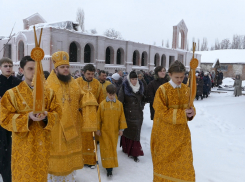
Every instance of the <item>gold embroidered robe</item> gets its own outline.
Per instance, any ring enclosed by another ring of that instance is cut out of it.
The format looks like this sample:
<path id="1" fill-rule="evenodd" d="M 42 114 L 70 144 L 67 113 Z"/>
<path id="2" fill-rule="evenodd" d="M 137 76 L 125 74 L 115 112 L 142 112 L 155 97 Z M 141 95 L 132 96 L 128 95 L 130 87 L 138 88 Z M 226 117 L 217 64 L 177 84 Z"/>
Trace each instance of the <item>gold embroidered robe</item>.
<path id="1" fill-rule="evenodd" d="M 0 111 L 0 122 L 1 126 L 9 131 L 12 131 L 12 162 L 11 166 L 12 170 L 12 182 L 47 182 L 48 165 L 50 153 L 50 140 L 51 130 L 56 122 L 58 122 L 59 118 L 62 114 L 60 105 L 57 102 L 55 94 L 52 89 L 45 89 L 45 109 L 48 113 L 48 121 L 47 125 L 42 121 L 35 121 L 29 120 L 29 112 L 32 112 L 33 108 L 33 101 L 32 90 L 24 80 L 18 86 L 11 89 L 6 92 L 1 100 Z"/>
<path id="2" fill-rule="evenodd" d="M 191 136 L 189 128 L 187 124 L 188 120 L 192 120 L 187 117 L 185 111 L 188 107 L 189 97 L 189 88 L 185 84 L 181 84 L 181 88 L 173 88 L 169 82 L 160 86 L 156 93 L 153 105 L 155 112 L 154 120 L 153 125 L 151 137 L 151 150 L 153 163 L 154 177 L 154 182 L 168 182 L 172 181 L 191 182 L 195 181 L 195 173 L 193 165 L 193 158 L 191 146 Z"/>
<path id="3" fill-rule="evenodd" d="M 119 130 L 127 128 L 127 125 L 125 117 L 122 103 L 116 99 L 116 103 L 109 101 L 103 100 L 99 106 L 97 113 L 98 124 L 98 128 L 101 132 L 101 136 L 99 137 L 100 145 L 100 149 L 102 165 L 105 168 L 111 168 L 118 167 L 117 150 L 117 146 Z"/>
<path id="4" fill-rule="evenodd" d="M 106 87 L 111 84 L 111 82 L 106 80 L 104 83 L 101 83 L 102 87 L 102 88 L 104 99 L 108 96 L 107 95 Z"/>
<path id="5" fill-rule="evenodd" d="M 72 173 L 72 171 L 83 168 L 82 143 L 81 135 L 82 121 L 82 117 L 79 111 L 80 106 L 83 95 L 83 92 L 80 88 L 76 81 L 72 77 L 70 82 L 66 84 L 58 79 L 54 71 L 52 71 L 46 82 L 46 87 L 53 89 L 56 95 L 58 101 L 62 109 L 62 117 L 59 122 L 56 123 L 52 130 L 51 135 L 51 147 L 48 173 L 58 176 L 64 176 Z"/>
<path id="6" fill-rule="evenodd" d="M 84 164 L 93 165 L 97 164 L 96 163 L 96 159 L 95 157 L 94 148 L 93 137 L 92 132 L 88 132 L 84 131 L 82 133 L 82 147 L 83 152 Z M 103 93 L 102 89 L 102 86 L 98 80 L 94 78 L 91 82 L 89 82 L 85 81 L 82 77 L 80 77 L 76 79 L 81 89 L 86 93 L 90 92 L 91 93 L 93 94 L 99 105 L 104 99 Z M 92 113 L 91 111 L 91 116 L 92 118 L 95 114 L 96 116 L 96 112 Z"/>

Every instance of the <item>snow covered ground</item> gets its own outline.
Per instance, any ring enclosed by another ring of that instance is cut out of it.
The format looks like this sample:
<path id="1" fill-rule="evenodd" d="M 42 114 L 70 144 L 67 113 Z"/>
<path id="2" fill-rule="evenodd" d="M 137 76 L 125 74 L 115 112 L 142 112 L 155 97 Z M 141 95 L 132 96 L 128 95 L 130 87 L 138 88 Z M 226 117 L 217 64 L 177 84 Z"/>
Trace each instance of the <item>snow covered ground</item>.
<path id="1" fill-rule="evenodd" d="M 196 182 L 245 182 L 245 177 L 244 173 L 245 169 L 245 123 L 244 119 L 245 113 L 245 96 L 235 97 L 233 96 L 233 92 L 228 92 L 226 93 L 212 93 L 207 99 L 195 101 L 195 106 L 197 110 L 197 115 L 193 121 L 189 122 L 189 126 L 191 131 L 194 160 L 194 165 L 196 173 Z M 110 181 L 119 182 L 151 182 L 153 177 L 153 172 L 150 149 L 150 139 L 152 123 L 150 116 L 149 105 L 146 105 L 144 111 L 144 120 L 141 137 L 141 141 L 145 156 L 140 157 L 140 162 L 136 163 L 125 155 L 118 146 L 118 153 L 119 167 L 114 169 L 112 178 L 108 179 L 106 176 L 106 171 L 100 164 L 101 176 L 101 181 L 104 182 Z M 77 182 L 96 182 L 98 181 L 96 168 L 92 170 L 86 167 L 77 172 Z"/>
<path id="2" fill-rule="evenodd" d="M 228 92 L 226 93 L 212 93 L 207 99 L 195 101 L 195 106 L 197 111 L 197 115 L 193 121 L 189 122 L 189 126 L 191 131 L 194 160 L 194 165 L 196 173 L 196 182 L 245 182 L 245 123 L 244 119 L 245 113 L 245 96 L 235 97 L 233 96 L 233 92 Z M 132 159 L 127 157 L 118 146 L 118 153 L 119 167 L 114 169 L 112 178 L 108 179 L 106 175 L 106 170 L 101 165 L 100 159 L 99 157 L 101 176 L 101 182 L 151 182 L 153 177 L 153 172 L 150 149 L 150 140 L 152 124 L 150 117 L 149 105 L 147 104 L 144 110 L 144 121 L 141 136 L 141 142 L 145 156 L 140 157 L 140 163 L 135 163 Z M 77 172 L 77 182 L 98 182 L 97 171 L 98 170 L 85 167 Z M 229 82 L 229 80 L 224 80 L 224 82 Z"/>

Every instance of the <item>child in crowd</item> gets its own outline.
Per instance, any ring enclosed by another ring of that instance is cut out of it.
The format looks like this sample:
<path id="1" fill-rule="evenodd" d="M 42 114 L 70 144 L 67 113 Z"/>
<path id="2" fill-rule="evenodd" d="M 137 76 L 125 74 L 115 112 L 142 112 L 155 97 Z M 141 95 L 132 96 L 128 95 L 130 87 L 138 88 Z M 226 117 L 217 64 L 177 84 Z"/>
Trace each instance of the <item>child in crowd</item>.
<path id="1" fill-rule="evenodd" d="M 98 126 L 98 131 L 95 133 L 99 136 L 100 145 L 100 149 L 102 165 L 107 171 L 107 176 L 110 177 L 112 176 L 112 171 L 114 167 L 118 167 L 117 150 L 118 136 L 122 136 L 123 132 L 123 129 L 127 128 L 126 120 L 125 117 L 122 103 L 116 99 L 116 93 L 117 89 L 113 84 L 106 86 L 107 95 L 106 99 L 100 103 L 99 108 L 97 112 Z"/>

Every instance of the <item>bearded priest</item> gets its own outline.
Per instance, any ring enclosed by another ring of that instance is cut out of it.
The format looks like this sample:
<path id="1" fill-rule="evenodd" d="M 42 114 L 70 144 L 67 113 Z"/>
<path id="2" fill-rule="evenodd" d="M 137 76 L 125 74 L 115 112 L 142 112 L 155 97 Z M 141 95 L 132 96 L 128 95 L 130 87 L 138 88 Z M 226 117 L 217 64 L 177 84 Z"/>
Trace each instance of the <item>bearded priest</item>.
<path id="1" fill-rule="evenodd" d="M 63 115 L 59 123 L 58 121 L 51 132 L 51 148 L 49 164 L 49 169 L 48 182 L 65 181 L 71 182 L 75 181 L 75 170 L 83 168 L 82 141 L 81 135 L 82 123 L 83 122 L 81 113 L 79 112 L 80 110 L 83 96 L 83 92 L 80 88 L 76 80 L 71 77 L 69 66 L 69 57 L 68 53 L 63 51 L 59 51 L 52 55 L 52 60 L 54 64 L 54 68 L 48 78 L 46 82 L 46 86 L 53 89 L 56 94 L 58 102 L 62 108 Z"/>
<path id="2" fill-rule="evenodd" d="M 105 99 L 103 93 L 102 86 L 98 80 L 94 78 L 95 68 L 92 64 L 88 64 L 83 67 L 84 75 L 84 76 L 76 79 L 81 89 L 86 93 L 87 103 L 87 104 L 83 103 L 83 105 L 87 107 L 87 109 L 83 108 L 83 115 L 86 120 L 88 120 L 87 123 L 90 122 L 87 126 L 89 127 L 83 127 L 82 134 L 83 155 L 84 159 L 84 164 L 92 169 L 95 168 L 96 160 L 95 154 L 94 151 L 95 151 L 93 139 L 93 131 L 97 131 L 97 122 L 96 113 L 98 108 L 97 106 Z M 94 106 L 97 104 L 96 108 Z M 94 102 L 95 100 L 96 104 Z"/>

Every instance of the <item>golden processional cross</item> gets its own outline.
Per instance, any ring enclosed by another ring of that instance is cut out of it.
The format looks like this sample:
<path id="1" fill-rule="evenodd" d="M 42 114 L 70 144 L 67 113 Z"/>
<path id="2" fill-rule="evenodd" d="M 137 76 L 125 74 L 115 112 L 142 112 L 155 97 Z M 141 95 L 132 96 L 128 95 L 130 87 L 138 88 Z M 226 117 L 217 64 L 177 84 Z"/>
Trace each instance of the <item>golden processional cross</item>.
<path id="1" fill-rule="evenodd" d="M 41 39 L 43 28 L 41 30 L 39 41 L 38 43 L 37 38 L 35 27 L 34 25 L 34 32 L 35 44 L 35 48 L 32 49 L 31 53 L 31 57 L 34 61 L 35 59 L 35 72 L 33 84 L 34 88 L 33 93 L 33 113 L 35 114 L 40 113 L 44 113 L 45 106 L 44 101 L 44 78 L 42 65 L 41 61 L 44 57 L 44 52 L 40 47 Z"/>
<path id="2" fill-rule="evenodd" d="M 193 44 L 193 56 L 191 61 L 190 62 L 190 70 L 189 75 L 188 84 L 187 84 L 190 89 L 189 105 L 188 103 L 189 108 L 192 107 L 193 107 L 193 103 L 196 96 L 196 77 L 195 73 L 197 66 L 198 68 L 198 63 L 199 63 L 197 59 L 195 58 L 194 57 L 196 47 L 196 43 L 194 41 Z"/>

